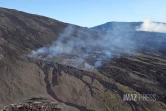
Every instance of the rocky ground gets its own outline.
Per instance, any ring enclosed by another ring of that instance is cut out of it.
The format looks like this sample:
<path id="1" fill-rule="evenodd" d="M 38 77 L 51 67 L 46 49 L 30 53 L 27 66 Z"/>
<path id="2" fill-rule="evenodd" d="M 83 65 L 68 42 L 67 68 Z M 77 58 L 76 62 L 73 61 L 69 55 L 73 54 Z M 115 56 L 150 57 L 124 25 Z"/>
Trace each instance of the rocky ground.
<path id="1" fill-rule="evenodd" d="M 33 98 L 23 102 L 19 104 L 12 104 L 7 106 L 2 110 L 9 111 L 47 111 L 45 110 L 50 111 L 62 111 L 62 109 L 60 108 L 58 108 L 58 103 L 57 103 L 54 101 L 50 99 L 46 98 L 42 98 L 38 97 L 39 98 Z"/>

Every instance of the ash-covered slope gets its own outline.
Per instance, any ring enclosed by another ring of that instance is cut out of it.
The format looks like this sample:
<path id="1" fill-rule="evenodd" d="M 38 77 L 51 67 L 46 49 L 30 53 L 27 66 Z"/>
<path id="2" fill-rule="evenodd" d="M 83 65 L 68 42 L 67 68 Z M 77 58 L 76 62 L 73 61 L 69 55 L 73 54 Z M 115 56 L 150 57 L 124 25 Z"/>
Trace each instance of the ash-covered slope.
<path id="1" fill-rule="evenodd" d="M 1 108 L 5 105 L 21 101 L 32 96 L 33 95 L 38 95 L 42 94 L 46 96 L 48 96 L 46 91 L 43 72 L 38 68 L 38 66 L 32 63 L 28 62 L 26 58 L 24 57 L 32 50 L 41 47 L 44 45 L 49 43 L 57 39 L 58 35 L 58 33 L 66 27 L 66 24 L 55 20 L 40 16 L 36 15 L 28 14 L 23 12 L 19 12 L 19 11 L 0 8 L 0 96 L 0 108 Z"/>
<path id="2" fill-rule="evenodd" d="M 0 85 L 0 108 L 13 103 L 19 106 L 20 103 L 24 104 L 24 101 L 28 100 L 33 97 L 40 98 L 46 97 L 51 99 L 50 102 L 53 101 L 56 106 L 56 110 L 69 111 L 150 111 L 163 111 L 166 109 L 165 100 L 165 72 L 166 68 L 165 55 L 165 34 L 161 33 L 135 32 L 137 33 L 113 33 L 101 32 L 64 23 L 48 18 L 41 16 L 29 14 L 22 12 L 1 8 L 0 11 Z M 127 93 L 136 94 L 152 93 L 156 95 L 156 101 L 147 101 L 143 100 L 139 101 L 123 101 L 123 94 L 129 94 Z M 93 67 L 89 72 L 85 66 L 73 67 L 73 63 L 77 65 L 79 58 L 80 60 L 81 54 L 83 62 Z M 100 60 L 101 64 L 95 67 L 94 63 L 98 63 Z M 157 39 L 157 37 L 164 38 L 162 39 Z"/>

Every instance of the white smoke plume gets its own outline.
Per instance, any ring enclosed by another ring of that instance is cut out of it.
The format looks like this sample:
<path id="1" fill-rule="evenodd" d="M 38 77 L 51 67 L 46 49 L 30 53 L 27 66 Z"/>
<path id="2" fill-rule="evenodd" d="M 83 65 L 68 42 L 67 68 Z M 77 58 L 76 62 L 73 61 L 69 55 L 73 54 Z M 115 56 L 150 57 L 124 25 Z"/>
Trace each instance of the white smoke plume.
<path id="1" fill-rule="evenodd" d="M 139 31 L 143 31 L 154 32 L 166 33 L 166 24 L 162 23 L 160 23 L 152 22 L 152 21 L 148 19 L 144 21 L 142 25 L 138 28 L 135 30 Z"/>
<path id="2" fill-rule="evenodd" d="M 132 42 L 128 36 L 129 33 L 125 34 L 118 31 L 118 32 L 109 33 L 101 34 L 101 32 L 96 32 L 89 29 L 83 28 L 77 28 L 73 25 L 69 25 L 64 31 L 64 32 L 60 34 L 58 40 L 54 42 L 49 46 L 46 46 L 39 49 L 35 51 L 32 51 L 31 57 L 35 57 L 42 56 L 44 60 L 52 59 L 59 60 L 62 58 L 64 59 L 61 61 L 59 61 L 63 64 L 74 66 L 74 67 L 79 66 L 81 67 L 83 64 L 84 68 L 100 67 L 101 66 L 103 61 L 110 61 L 115 54 L 117 55 L 115 56 L 122 54 L 120 53 L 124 53 L 131 54 L 132 51 L 136 49 L 135 44 L 133 41 Z M 86 62 L 89 61 L 91 62 Z"/>

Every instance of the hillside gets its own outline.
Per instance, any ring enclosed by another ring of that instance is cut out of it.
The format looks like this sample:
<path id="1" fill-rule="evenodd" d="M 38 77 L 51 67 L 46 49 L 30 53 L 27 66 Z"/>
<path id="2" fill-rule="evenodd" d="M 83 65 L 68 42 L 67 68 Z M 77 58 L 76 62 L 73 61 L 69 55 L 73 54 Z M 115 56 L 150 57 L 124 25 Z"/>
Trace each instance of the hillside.
<path id="1" fill-rule="evenodd" d="M 162 32 L 166 33 L 165 32 L 166 23 L 160 22 L 155 22 L 148 19 L 143 22 L 109 22 L 96 26 L 92 27 L 91 29 L 97 30 L 100 31 L 137 31 L 135 30 L 140 31 L 144 31 L 155 32 L 159 32 L 164 33 Z"/>
<path id="2" fill-rule="evenodd" d="M 69 111 L 162 111 L 166 110 L 166 82 L 166 48 L 166 33 L 140 32 L 123 32 L 123 33 L 99 31 L 81 27 L 79 26 L 68 24 L 49 18 L 37 15 L 30 14 L 10 9 L 0 8 L 0 87 L 0 109 L 5 108 L 10 111 L 13 104 L 22 108 L 28 107 L 23 104 L 39 104 L 45 106 L 45 97 L 48 105 L 54 103 L 56 110 Z M 143 100 L 139 101 L 123 101 L 123 94 L 156 94 L 156 101 L 147 101 Z M 33 100 L 33 98 L 44 98 L 37 100 Z M 20 104 L 26 106 L 24 107 L 20 106 Z M 32 103 L 26 103 L 30 101 Z"/>
<path id="3" fill-rule="evenodd" d="M 107 23 L 93 27 L 91 28 L 93 29 L 103 31 L 135 31 L 136 28 L 140 26 L 143 22 L 107 22 Z"/>

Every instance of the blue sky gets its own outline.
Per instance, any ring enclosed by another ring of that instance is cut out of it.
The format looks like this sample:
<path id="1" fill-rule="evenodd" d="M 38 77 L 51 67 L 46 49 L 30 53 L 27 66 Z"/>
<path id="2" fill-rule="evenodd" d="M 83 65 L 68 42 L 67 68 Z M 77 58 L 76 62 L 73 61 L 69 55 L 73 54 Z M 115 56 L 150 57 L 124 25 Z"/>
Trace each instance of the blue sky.
<path id="1" fill-rule="evenodd" d="M 30 13 L 42 15 L 59 20 L 65 22 L 75 24 L 82 26 L 89 27 L 95 26 L 101 24 L 112 21 L 142 21 L 146 19 L 150 19 L 154 21 L 165 22 L 166 22 L 166 0 L 0 0 L 0 7 L 15 9 L 23 11 Z"/>

